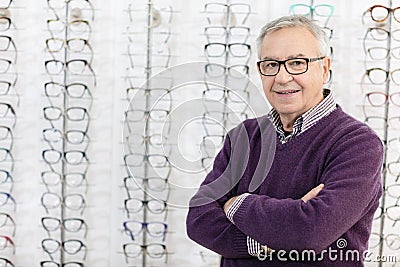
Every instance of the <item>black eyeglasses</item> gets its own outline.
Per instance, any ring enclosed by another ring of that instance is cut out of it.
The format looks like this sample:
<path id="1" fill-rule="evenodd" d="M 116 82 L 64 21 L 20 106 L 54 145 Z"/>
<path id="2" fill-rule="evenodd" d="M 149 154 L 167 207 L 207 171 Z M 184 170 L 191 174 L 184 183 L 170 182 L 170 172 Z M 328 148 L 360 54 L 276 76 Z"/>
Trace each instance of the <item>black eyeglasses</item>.
<path id="1" fill-rule="evenodd" d="M 167 252 L 166 247 L 164 244 L 154 243 L 143 245 L 132 243 L 128 243 L 123 245 L 123 251 L 126 258 L 127 264 L 129 258 L 136 258 L 145 253 L 146 254 L 151 258 L 162 258 L 162 257 L 167 255 Z M 167 258 L 164 260 L 167 261 Z"/>
<path id="2" fill-rule="evenodd" d="M 68 218 L 61 221 L 61 219 L 54 217 L 43 217 L 41 220 L 43 228 L 48 232 L 52 232 L 56 231 L 61 228 L 62 228 L 68 232 L 73 233 L 78 233 L 82 231 L 83 231 L 83 236 L 86 237 L 88 229 L 88 227 L 86 223 L 83 219 L 77 218 Z"/>
<path id="3" fill-rule="evenodd" d="M 278 74 L 281 66 L 283 64 L 287 72 L 292 75 L 298 75 L 307 72 L 309 66 L 309 62 L 319 61 L 325 58 L 325 56 L 320 57 L 312 58 L 292 58 L 285 60 L 281 61 L 277 60 L 265 59 L 257 62 L 257 66 L 261 74 L 265 76 L 274 76 Z"/>
<path id="4" fill-rule="evenodd" d="M 146 201 L 136 198 L 128 198 L 130 199 L 125 199 L 124 204 L 126 212 L 127 210 L 128 215 L 133 213 L 137 213 L 141 211 L 145 206 L 151 213 L 158 214 L 162 214 L 167 208 L 167 203 L 164 201 L 162 201 L 155 199 L 146 200 Z"/>
<path id="5" fill-rule="evenodd" d="M 132 240 L 135 240 L 135 235 L 136 237 L 142 233 L 142 231 L 146 231 L 150 236 L 156 238 L 161 238 L 163 242 L 164 241 L 166 236 L 167 226 L 167 224 L 162 222 L 142 222 L 134 220 L 128 220 L 130 221 L 125 221 L 123 224 L 125 232 L 130 236 Z"/>
<path id="6" fill-rule="evenodd" d="M 87 250 L 86 246 L 82 241 L 74 239 L 70 239 L 65 241 L 61 243 L 58 240 L 50 238 L 49 238 L 42 240 L 42 247 L 44 251 L 48 254 L 52 261 L 53 259 L 54 261 L 53 254 L 55 253 L 61 249 L 65 252 L 70 255 L 75 255 L 81 252 L 83 253 L 82 259 L 84 260 L 86 257 Z"/>

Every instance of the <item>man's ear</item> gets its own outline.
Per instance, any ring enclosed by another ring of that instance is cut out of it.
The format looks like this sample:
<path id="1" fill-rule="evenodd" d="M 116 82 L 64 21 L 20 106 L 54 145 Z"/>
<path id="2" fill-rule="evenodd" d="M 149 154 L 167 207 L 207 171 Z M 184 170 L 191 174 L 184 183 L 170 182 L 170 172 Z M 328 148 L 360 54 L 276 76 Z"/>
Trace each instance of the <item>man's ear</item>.
<path id="1" fill-rule="evenodd" d="M 323 73 L 324 83 L 326 83 L 328 82 L 330 78 L 331 72 L 330 67 L 331 69 L 331 58 L 328 56 L 323 59 Z"/>

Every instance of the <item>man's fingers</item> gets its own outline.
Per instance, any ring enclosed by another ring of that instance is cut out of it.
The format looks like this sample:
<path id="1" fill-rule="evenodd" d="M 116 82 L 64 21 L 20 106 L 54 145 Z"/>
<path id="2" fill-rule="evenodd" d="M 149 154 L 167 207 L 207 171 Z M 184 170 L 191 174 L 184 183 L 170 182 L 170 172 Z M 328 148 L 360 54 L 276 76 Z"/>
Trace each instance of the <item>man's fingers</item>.
<path id="1" fill-rule="evenodd" d="M 321 184 L 311 190 L 305 195 L 301 198 L 303 202 L 306 202 L 311 199 L 317 196 L 319 192 L 323 189 L 324 185 L 325 184 Z"/>

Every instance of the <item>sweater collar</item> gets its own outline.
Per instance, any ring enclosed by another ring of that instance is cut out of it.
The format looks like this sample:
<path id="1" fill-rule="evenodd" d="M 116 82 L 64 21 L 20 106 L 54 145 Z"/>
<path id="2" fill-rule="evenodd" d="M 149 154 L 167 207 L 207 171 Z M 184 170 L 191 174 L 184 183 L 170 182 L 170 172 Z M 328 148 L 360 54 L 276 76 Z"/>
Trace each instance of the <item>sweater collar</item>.
<path id="1" fill-rule="evenodd" d="M 318 104 L 307 111 L 298 118 L 296 120 L 293 126 L 293 130 L 291 134 L 285 134 L 282 123 L 280 117 L 278 113 L 274 108 L 268 113 L 268 117 L 271 121 L 277 131 L 279 140 L 284 143 L 297 136 L 304 132 L 316 123 L 320 119 L 326 116 L 336 109 L 336 102 L 333 95 L 332 91 L 329 89 L 324 89 L 323 93 L 324 97 L 323 101 Z"/>

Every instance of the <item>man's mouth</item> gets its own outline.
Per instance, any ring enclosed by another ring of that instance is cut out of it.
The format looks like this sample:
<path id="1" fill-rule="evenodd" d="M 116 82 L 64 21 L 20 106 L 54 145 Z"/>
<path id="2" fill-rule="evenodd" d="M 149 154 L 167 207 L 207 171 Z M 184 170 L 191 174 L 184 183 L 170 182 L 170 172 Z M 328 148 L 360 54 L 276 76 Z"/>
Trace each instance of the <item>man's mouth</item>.
<path id="1" fill-rule="evenodd" d="M 301 90 L 287 90 L 283 91 L 275 91 L 275 93 L 284 95 L 288 95 L 296 93 L 300 91 Z"/>

